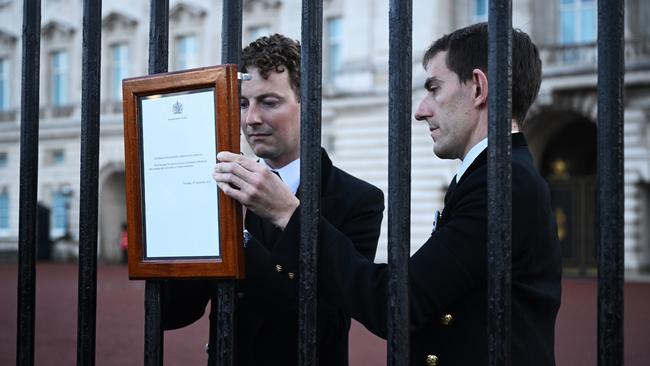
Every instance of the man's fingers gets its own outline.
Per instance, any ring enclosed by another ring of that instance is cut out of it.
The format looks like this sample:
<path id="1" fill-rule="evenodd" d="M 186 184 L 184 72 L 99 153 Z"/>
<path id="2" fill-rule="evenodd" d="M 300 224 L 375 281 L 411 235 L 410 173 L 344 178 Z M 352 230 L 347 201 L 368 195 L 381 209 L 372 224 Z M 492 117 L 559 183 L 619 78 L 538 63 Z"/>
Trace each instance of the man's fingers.
<path id="1" fill-rule="evenodd" d="M 218 183 L 227 183 L 231 185 L 239 188 L 239 190 L 244 190 L 249 185 L 246 181 L 235 175 L 230 173 L 222 173 L 216 172 L 212 175 L 214 180 Z"/>
<path id="2" fill-rule="evenodd" d="M 229 184 L 230 183 L 220 182 L 222 183 L 217 183 L 219 189 L 222 191 L 228 196 L 236 200 L 242 204 L 242 205 L 246 204 L 243 201 L 245 200 L 246 196 L 241 190 L 236 189 Z"/>
<path id="3" fill-rule="evenodd" d="M 219 162 L 226 163 L 235 163 L 240 165 L 246 169 L 250 171 L 259 171 L 259 169 L 264 169 L 264 167 L 259 164 L 255 161 L 240 154 L 236 154 L 226 151 L 222 151 L 217 154 L 217 158 Z"/>
<path id="4" fill-rule="evenodd" d="M 247 169 L 243 167 L 238 163 L 234 162 L 224 162 L 216 164 L 214 172 L 217 173 L 232 174 L 237 176 L 247 182 L 251 180 L 254 173 Z"/>
<path id="5" fill-rule="evenodd" d="M 222 151 L 217 154 L 217 159 L 221 162 L 232 162 L 237 161 L 238 158 L 243 157 L 243 156 L 239 154 L 235 154 L 231 152 L 226 151 Z"/>

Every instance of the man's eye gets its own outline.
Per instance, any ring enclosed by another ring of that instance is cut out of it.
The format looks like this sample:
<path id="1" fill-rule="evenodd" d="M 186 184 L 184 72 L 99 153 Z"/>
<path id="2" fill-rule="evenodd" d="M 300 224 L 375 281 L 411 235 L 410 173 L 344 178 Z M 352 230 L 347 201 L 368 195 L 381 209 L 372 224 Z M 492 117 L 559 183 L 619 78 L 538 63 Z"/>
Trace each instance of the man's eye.
<path id="1" fill-rule="evenodd" d="M 275 107 L 280 103 L 276 100 L 264 100 L 262 103 L 264 106 L 273 108 L 274 107 Z"/>
<path id="2" fill-rule="evenodd" d="M 240 108 L 247 108 L 249 104 L 248 100 L 242 99 L 240 101 Z"/>

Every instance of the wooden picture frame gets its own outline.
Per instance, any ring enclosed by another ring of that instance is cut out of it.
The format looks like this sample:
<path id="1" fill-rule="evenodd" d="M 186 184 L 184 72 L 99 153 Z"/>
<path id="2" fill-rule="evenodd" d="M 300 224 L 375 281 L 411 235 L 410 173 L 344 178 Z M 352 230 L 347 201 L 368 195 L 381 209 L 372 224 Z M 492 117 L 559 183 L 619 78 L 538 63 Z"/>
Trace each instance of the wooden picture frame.
<path id="1" fill-rule="evenodd" d="M 230 279 L 243 278 L 243 227 L 241 206 L 218 189 L 211 176 L 218 151 L 240 152 L 239 109 L 237 70 L 235 64 L 210 67 L 131 78 L 123 80 L 124 139 L 128 233 L 128 266 L 130 279 L 199 278 Z"/>

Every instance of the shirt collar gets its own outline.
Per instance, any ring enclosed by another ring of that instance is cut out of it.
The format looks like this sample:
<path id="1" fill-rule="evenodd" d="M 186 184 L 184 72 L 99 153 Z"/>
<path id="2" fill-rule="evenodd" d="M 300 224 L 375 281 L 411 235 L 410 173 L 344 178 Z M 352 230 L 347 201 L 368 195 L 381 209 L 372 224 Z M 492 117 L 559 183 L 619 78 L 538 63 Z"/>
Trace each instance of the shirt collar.
<path id="1" fill-rule="evenodd" d="M 300 158 L 299 158 L 279 169 L 274 169 L 269 166 L 264 159 L 260 159 L 263 165 L 265 165 L 269 169 L 278 173 L 283 182 L 289 187 L 295 195 L 297 191 L 300 183 Z"/>
<path id="2" fill-rule="evenodd" d="M 456 182 L 459 182 L 460 179 L 465 172 L 474 161 L 487 147 L 488 141 L 487 137 L 486 137 L 471 148 L 463 160 L 456 173 Z"/>
<path id="3" fill-rule="evenodd" d="M 456 182 L 458 182 L 462 176 L 478 156 L 487 148 L 488 143 L 488 139 L 487 137 L 482 140 L 472 147 L 463 160 L 461 164 L 457 170 L 456 177 Z M 518 128 L 513 128 L 511 132 L 512 134 L 519 133 Z"/>

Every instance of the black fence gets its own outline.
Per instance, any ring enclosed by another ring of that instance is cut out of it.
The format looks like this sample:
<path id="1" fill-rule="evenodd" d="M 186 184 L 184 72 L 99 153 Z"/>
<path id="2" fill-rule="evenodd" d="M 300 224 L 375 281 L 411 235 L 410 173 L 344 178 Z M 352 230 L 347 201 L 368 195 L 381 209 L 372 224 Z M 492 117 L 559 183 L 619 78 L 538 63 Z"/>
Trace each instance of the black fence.
<path id="1" fill-rule="evenodd" d="M 599 0 L 598 5 L 598 181 L 599 224 L 598 359 L 601 366 L 623 364 L 623 75 L 623 0 Z M 512 9 L 510 0 L 491 0 L 489 4 L 489 74 L 490 86 L 488 168 L 489 266 L 489 365 L 509 365 L 510 302 L 511 180 L 510 166 L 511 40 Z M 388 250 L 389 272 L 388 365 L 409 365 L 408 261 L 410 236 L 411 72 L 412 0 L 391 0 L 389 14 L 390 37 L 389 76 L 389 139 Z M 299 311 L 299 365 L 316 365 L 316 323 L 318 218 L 320 202 L 321 75 L 323 0 L 303 0 L 302 6 L 301 175 L 301 224 Z M 79 291 L 77 365 L 95 364 L 98 183 L 101 0 L 83 0 L 83 34 L 80 227 Z M 18 312 L 16 365 L 34 365 L 35 271 L 38 162 L 39 96 L 40 0 L 24 0 L 21 103 Z M 213 309 L 219 315 L 216 335 L 216 365 L 234 365 L 234 282 L 223 281 L 215 290 Z M 145 291 L 145 365 L 163 365 L 163 335 L 160 316 L 160 282 L 148 280 Z M 149 73 L 167 72 L 169 9 L 169 0 L 151 0 Z M 223 6 L 222 39 L 222 63 L 238 63 L 242 29 L 242 0 L 224 0 Z"/>

